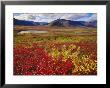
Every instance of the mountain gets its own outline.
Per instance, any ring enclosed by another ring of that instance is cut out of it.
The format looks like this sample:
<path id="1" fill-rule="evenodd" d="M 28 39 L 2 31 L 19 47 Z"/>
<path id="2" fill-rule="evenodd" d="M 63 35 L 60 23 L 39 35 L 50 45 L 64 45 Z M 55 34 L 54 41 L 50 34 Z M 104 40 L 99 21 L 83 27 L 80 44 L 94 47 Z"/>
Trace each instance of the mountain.
<path id="1" fill-rule="evenodd" d="M 82 27 L 82 26 L 89 27 L 97 27 L 97 21 L 96 20 L 94 21 L 89 22 L 81 21 L 74 21 L 62 19 L 58 19 L 56 20 L 55 20 L 49 23 L 48 25 L 51 26 L 66 27 L 77 27 L 75 26 Z"/>
<path id="2" fill-rule="evenodd" d="M 97 27 L 97 21 L 95 20 L 88 22 L 85 23 L 85 26 L 90 27 Z"/>
<path id="3" fill-rule="evenodd" d="M 62 19 L 59 19 L 55 20 L 48 24 L 51 26 L 66 27 L 67 27 L 70 26 L 68 27 L 79 26 L 84 26 L 84 23 L 86 22 L 82 21 L 74 21 Z"/>
<path id="4" fill-rule="evenodd" d="M 13 21 L 15 26 L 16 25 L 29 26 L 37 26 L 48 25 L 48 23 L 44 22 L 36 22 L 32 21 L 20 20 L 14 18 Z"/>
<path id="5" fill-rule="evenodd" d="M 27 26 L 42 26 L 47 25 L 53 27 L 97 27 L 97 21 L 96 20 L 88 22 L 82 21 L 74 21 L 63 19 L 58 19 L 53 21 L 49 23 L 43 22 L 38 22 L 23 20 L 19 20 L 14 18 L 14 25 L 18 25 Z"/>

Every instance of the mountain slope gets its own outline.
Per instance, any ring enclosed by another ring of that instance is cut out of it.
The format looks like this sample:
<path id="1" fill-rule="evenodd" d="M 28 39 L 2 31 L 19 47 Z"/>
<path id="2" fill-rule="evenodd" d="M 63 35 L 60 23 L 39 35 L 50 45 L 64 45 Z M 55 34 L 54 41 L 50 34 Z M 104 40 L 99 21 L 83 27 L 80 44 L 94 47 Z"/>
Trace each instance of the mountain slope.
<path id="1" fill-rule="evenodd" d="M 18 25 L 27 26 L 42 26 L 47 25 L 53 27 L 83 27 L 81 26 L 86 27 L 97 27 L 97 21 L 95 20 L 90 22 L 80 21 L 74 21 L 63 19 L 58 19 L 53 21 L 49 23 L 43 22 L 36 22 L 32 21 L 20 20 L 14 18 L 13 21 L 14 21 L 14 25 Z"/>
<path id="2" fill-rule="evenodd" d="M 62 19 L 59 19 L 55 20 L 48 24 L 51 26 L 66 27 L 67 27 L 70 26 L 68 27 L 75 26 L 84 26 L 84 24 L 83 23 L 78 21 L 74 21 Z"/>
<path id="3" fill-rule="evenodd" d="M 51 26 L 64 27 L 76 27 L 76 26 L 80 27 L 84 26 L 89 27 L 96 27 L 97 25 L 97 21 L 88 22 L 82 21 L 74 21 L 62 19 L 59 19 L 55 20 L 49 23 L 48 25 Z"/>
<path id="4" fill-rule="evenodd" d="M 40 24 L 40 26 L 49 24 L 45 22 L 36 22 L 32 21 L 20 20 L 14 18 L 13 21 L 15 26 L 16 25 L 29 26 L 39 26 Z"/>

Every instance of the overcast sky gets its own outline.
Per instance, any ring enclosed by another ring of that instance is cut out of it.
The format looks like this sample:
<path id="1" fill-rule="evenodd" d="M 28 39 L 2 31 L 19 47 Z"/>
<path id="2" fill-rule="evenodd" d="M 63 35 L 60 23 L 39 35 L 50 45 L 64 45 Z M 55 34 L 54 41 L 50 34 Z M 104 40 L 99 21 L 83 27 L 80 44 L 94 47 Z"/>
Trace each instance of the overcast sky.
<path id="1" fill-rule="evenodd" d="M 97 20 L 97 14 L 93 13 L 14 13 L 14 17 L 15 19 L 24 20 L 32 21 L 39 22 L 51 22 L 52 21 L 60 18 L 61 19 L 71 20 L 76 21 L 88 21 Z"/>

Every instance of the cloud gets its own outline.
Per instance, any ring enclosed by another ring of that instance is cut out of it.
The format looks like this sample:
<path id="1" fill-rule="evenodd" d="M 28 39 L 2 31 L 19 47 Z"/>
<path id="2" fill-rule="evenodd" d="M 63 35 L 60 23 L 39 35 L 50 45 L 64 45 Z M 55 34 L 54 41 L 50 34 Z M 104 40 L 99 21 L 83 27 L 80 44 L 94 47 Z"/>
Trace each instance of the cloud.
<path id="1" fill-rule="evenodd" d="M 43 14 L 37 13 L 38 14 L 33 13 L 29 13 L 17 14 L 15 12 L 14 17 L 15 18 L 21 20 L 26 20 L 38 22 L 51 22 L 52 21 L 60 18 L 61 19 L 74 20 L 82 19 L 83 18 L 91 20 L 92 19 L 96 19 L 96 16 L 94 15 L 92 15 L 89 19 L 88 14 L 89 13 L 59 13 L 61 14 L 57 13 L 47 13 Z"/>
<path id="2" fill-rule="evenodd" d="M 28 20 L 28 17 L 31 15 L 27 14 L 23 14 L 15 15 L 14 13 L 14 18 L 21 20 Z"/>
<path id="3" fill-rule="evenodd" d="M 71 14 L 69 15 L 67 14 L 62 17 L 64 19 L 72 20 L 76 20 L 86 16 L 89 14 L 85 13 L 73 13 L 75 14 Z"/>
<path id="4" fill-rule="evenodd" d="M 56 19 L 60 19 L 58 18 L 62 19 L 73 20 L 79 19 L 79 18 L 87 16 L 87 14 L 83 14 L 83 13 L 78 14 L 66 13 L 59 13 L 61 14 L 57 13 L 53 14 L 52 13 L 50 14 L 39 14 L 39 17 L 35 20 L 38 21 L 36 20 L 40 18 L 40 20 L 47 21 L 49 22 L 55 20 Z"/>
<path id="5" fill-rule="evenodd" d="M 97 20 L 97 14 L 95 13 L 91 14 L 93 15 L 83 17 L 79 19 L 76 20 L 79 21 L 85 21 L 89 22 L 90 21 Z"/>
<path id="6" fill-rule="evenodd" d="M 97 20 L 97 14 L 93 14 L 92 16 L 88 18 L 88 22 L 89 21 Z"/>

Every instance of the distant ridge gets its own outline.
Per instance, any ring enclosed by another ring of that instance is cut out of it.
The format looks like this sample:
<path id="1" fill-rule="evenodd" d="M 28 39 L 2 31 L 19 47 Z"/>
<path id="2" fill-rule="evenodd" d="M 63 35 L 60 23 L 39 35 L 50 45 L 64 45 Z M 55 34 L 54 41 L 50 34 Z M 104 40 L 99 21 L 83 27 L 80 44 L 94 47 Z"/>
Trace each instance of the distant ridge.
<path id="1" fill-rule="evenodd" d="M 36 22 L 32 21 L 20 20 L 14 18 L 13 21 L 15 26 L 16 25 L 29 26 L 37 26 L 48 25 L 48 23 L 44 22 Z"/>
<path id="2" fill-rule="evenodd" d="M 69 27 L 67 26 L 71 27 L 75 27 L 78 26 L 83 27 L 81 26 L 92 27 L 97 27 L 97 21 L 86 22 L 84 21 L 74 21 L 62 19 L 59 19 L 55 20 L 49 23 L 48 25 L 52 26 L 65 27 Z"/>
<path id="3" fill-rule="evenodd" d="M 63 19 L 58 19 L 53 21 L 49 23 L 43 22 L 38 22 L 23 20 L 19 20 L 14 18 L 13 21 L 14 21 L 14 25 L 18 25 L 27 26 L 44 26 L 45 25 L 53 27 L 83 27 L 81 26 L 86 27 L 97 27 L 97 21 L 96 20 L 88 22 L 82 21 L 74 21 Z"/>
<path id="4" fill-rule="evenodd" d="M 62 19 L 59 19 L 55 20 L 48 24 L 51 26 L 57 26 L 62 27 L 66 27 L 71 26 L 69 27 L 74 26 L 84 26 L 84 23 L 86 22 L 80 21 L 74 21 Z"/>

